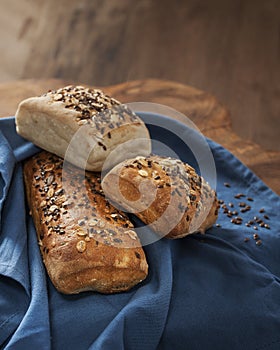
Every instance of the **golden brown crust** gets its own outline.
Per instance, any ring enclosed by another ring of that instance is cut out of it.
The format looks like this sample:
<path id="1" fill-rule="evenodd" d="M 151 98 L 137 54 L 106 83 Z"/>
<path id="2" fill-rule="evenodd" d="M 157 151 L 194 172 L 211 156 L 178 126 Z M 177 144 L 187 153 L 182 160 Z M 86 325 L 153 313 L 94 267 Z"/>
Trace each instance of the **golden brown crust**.
<path id="1" fill-rule="evenodd" d="M 91 290 L 106 293 L 126 291 L 147 277 L 148 267 L 143 249 L 131 222 L 126 215 L 112 206 L 105 198 L 100 183 L 100 174 L 96 173 L 84 172 L 69 164 L 64 164 L 62 159 L 48 152 L 43 151 L 26 161 L 24 165 L 24 177 L 28 202 L 36 229 L 41 253 L 48 273 L 54 285 L 60 292 L 68 294 Z"/>
<path id="2" fill-rule="evenodd" d="M 168 238 L 180 238 L 185 236 L 190 233 L 199 232 L 203 233 L 216 222 L 218 214 L 218 203 L 215 192 L 203 178 L 198 175 L 192 167 L 177 159 L 157 156 L 151 156 L 149 157 L 139 157 L 125 161 L 113 168 L 104 178 L 102 182 L 102 187 L 106 195 L 113 201 L 129 212 L 134 212 L 144 223 L 149 225 L 159 234 Z"/>

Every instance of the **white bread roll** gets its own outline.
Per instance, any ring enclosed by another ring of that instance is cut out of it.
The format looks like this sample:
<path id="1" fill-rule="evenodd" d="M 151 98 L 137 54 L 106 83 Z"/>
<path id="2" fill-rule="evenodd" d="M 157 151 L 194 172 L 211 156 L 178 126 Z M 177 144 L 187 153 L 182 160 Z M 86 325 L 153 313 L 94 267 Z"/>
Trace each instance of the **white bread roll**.
<path id="1" fill-rule="evenodd" d="M 149 133 L 145 125 L 140 118 L 125 105 L 110 97 L 100 90 L 88 88 L 81 86 L 68 86 L 55 91 L 51 91 L 39 97 L 28 98 L 20 103 L 16 113 L 16 126 L 18 134 L 40 147 L 61 157 L 81 168 L 92 171 L 101 171 L 106 159 L 117 146 L 119 150 L 105 163 L 105 167 L 109 168 L 125 159 L 140 155 L 148 155 L 151 151 L 151 143 Z"/>

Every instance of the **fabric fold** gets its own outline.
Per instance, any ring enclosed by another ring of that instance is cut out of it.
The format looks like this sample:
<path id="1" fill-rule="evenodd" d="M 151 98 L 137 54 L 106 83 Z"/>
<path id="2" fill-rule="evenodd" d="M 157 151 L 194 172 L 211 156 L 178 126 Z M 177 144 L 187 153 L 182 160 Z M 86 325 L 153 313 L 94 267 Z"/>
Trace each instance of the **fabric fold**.
<path id="1" fill-rule="evenodd" d="M 10 146 L 8 141 L 3 134 L 0 128 L 0 226 L 1 224 L 1 220 L 2 216 L 1 214 L 2 210 L 8 191 L 12 177 L 13 172 L 16 161 L 13 154 L 13 151 Z"/>
<path id="2" fill-rule="evenodd" d="M 150 268 L 149 274 L 149 278 L 152 283 L 147 283 L 140 289 L 138 289 L 129 301 L 110 323 L 97 339 L 90 347 L 91 350 L 112 349 L 156 349 L 164 331 L 172 295 L 173 282 L 172 261 L 171 253 L 167 241 L 162 241 L 146 247 L 146 251 L 148 255 L 153 254 L 153 263 Z M 130 333 L 129 337 L 123 336 Z"/>
<path id="3" fill-rule="evenodd" d="M 50 322 L 49 319 L 49 306 L 45 272 L 37 242 L 37 239 L 35 229 L 31 217 L 28 217 L 28 243 L 29 269 L 31 292 L 28 308 L 18 327 L 12 336 L 6 348 L 7 349 L 16 350 L 29 349 L 31 343 L 34 349 L 51 350 Z"/>

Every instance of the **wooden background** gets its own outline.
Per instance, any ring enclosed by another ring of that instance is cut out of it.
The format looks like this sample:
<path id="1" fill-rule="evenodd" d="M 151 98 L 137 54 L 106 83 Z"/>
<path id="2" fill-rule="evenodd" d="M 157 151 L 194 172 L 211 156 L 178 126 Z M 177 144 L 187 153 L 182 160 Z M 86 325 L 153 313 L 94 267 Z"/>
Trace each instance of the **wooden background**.
<path id="1" fill-rule="evenodd" d="M 188 84 L 215 95 L 231 112 L 233 128 L 239 135 L 254 141 L 269 149 L 280 150 L 280 0 L 274 0 L 152 0 L 15 0 L 0 0 L 1 9 L 0 16 L 0 83 L 23 78 L 59 78 L 92 85 L 105 86 L 137 79 L 152 78 L 166 79 Z"/>

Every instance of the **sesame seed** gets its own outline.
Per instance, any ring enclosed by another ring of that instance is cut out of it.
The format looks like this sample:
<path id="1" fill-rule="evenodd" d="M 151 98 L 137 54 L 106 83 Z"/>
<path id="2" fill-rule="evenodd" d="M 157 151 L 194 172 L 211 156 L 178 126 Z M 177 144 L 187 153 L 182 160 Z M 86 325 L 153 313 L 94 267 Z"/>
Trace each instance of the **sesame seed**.
<path id="1" fill-rule="evenodd" d="M 137 238 L 137 237 L 136 233 L 132 230 L 129 230 L 125 231 L 125 234 L 128 234 L 131 239 L 136 240 Z"/>
<path id="2" fill-rule="evenodd" d="M 147 177 L 148 176 L 148 172 L 144 170 L 140 170 L 139 169 L 138 174 L 143 177 Z"/>
<path id="3" fill-rule="evenodd" d="M 63 95 L 61 94 L 57 94 L 53 97 L 54 101 L 61 101 L 63 97 Z"/>
<path id="4" fill-rule="evenodd" d="M 50 188 L 47 193 L 48 197 L 52 197 L 54 194 L 54 189 L 52 188 Z"/>
<path id="5" fill-rule="evenodd" d="M 44 200 L 40 203 L 40 207 L 42 207 L 46 206 L 47 202 Z"/>
<path id="6" fill-rule="evenodd" d="M 87 231 L 85 231 L 85 230 L 81 228 L 77 228 L 75 231 L 78 236 L 86 236 L 87 235 Z"/>
<path id="7" fill-rule="evenodd" d="M 97 219 L 91 219 L 88 223 L 88 224 L 90 227 L 94 227 L 96 225 L 98 225 L 96 224 L 100 221 Z"/>
<path id="8" fill-rule="evenodd" d="M 49 209 L 49 210 L 52 214 L 55 210 L 59 209 L 56 205 L 52 205 Z"/>

